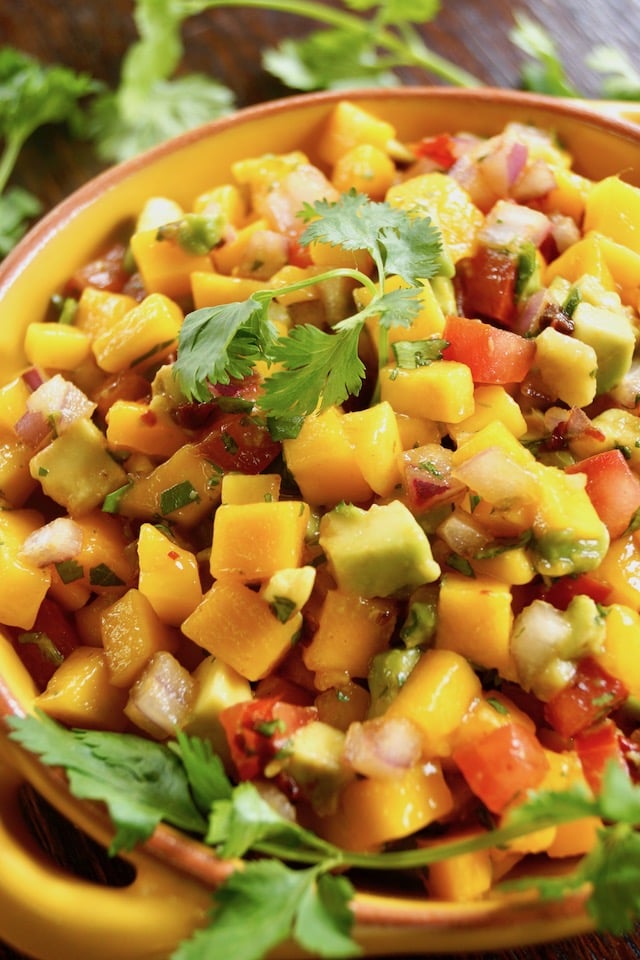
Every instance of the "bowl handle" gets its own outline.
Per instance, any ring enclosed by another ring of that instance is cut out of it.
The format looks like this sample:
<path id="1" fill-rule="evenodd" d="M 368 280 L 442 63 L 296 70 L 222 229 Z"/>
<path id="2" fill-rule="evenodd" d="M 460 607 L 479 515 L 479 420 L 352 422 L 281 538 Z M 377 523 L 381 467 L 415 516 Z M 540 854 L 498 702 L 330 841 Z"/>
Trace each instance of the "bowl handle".
<path id="1" fill-rule="evenodd" d="M 114 888 L 93 883 L 67 873 L 49 859 L 34 840 L 21 813 L 19 795 L 24 779 L 6 764 L 0 764 L 0 849 L 2 853 L 2 869 L 0 873 L 0 936 L 13 947 L 40 960 L 66 960 L 70 957 L 90 957 L 94 960 L 111 960 L 117 955 L 120 960 L 167 960 L 176 945 L 202 923 L 211 904 L 211 894 L 200 884 L 139 850 L 125 857 L 135 869 L 135 879 L 129 886 Z"/>

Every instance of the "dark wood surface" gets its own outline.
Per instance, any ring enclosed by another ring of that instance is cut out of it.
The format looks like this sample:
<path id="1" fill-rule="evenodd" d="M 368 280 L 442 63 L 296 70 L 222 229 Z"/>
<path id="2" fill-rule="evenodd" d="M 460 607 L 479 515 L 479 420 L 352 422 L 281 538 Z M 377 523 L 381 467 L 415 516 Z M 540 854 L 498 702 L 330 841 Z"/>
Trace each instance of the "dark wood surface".
<path id="1" fill-rule="evenodd" d="M 429 46 L 471 72 L 484 84 L 517 88 L 524 56 L 508 39 L 515 10 L 528 14 L 552 33 L 574 85 L 587 95 L 597 96 L 601 82 L 589 69 L 584 59 L 595 44 L 610 43 L 630 54 L 633 60 L 637 55 L 640 19 L 640 0 L 463 0 L 443 0 L 443 8 L 437 18 L 422 29 Z M 131 0 L 0 0 L 0 44 L 12 44 L 48 62 L 60 62 L 88 72 L 114 87 L 118 79 L 122 55 L 136 36 Z M 305 34 L 310 23 L 297 17 L 260 10 L 232 10 L 221 8 L 193 17 L 184 24 L 185 68 L 215 75 L 234 90 L 238 107 L 281 96 L 288 92 L 261 69 L 260 51 L 283 37 Z M 13 181 L 29 188 L 50 208 L 100 168 L 89 147 L 70 142 L 56 128 L 46 128 L 34 136 L 24 151 Z M 39 838 L 56 861 L 101 881 L 119 882 L 116 866 L 109 864 L 97 849 L 29 795 L 25 804 Z M 556 944 L 487 954 L 467 954 L 467 960 L 569 960 L 640 960 L 640 927 L 635 935 L 619 939 L 594 935 Z M 0 960 L 18 960 L 19 955 L 1 943 L 3 907 L 0 898 Z M 408 83 L 439 81 L 418 71 L 407 69 L 402 78 Z M 35 891 L 34 896 L 46 896 L 46 891 Z"/>

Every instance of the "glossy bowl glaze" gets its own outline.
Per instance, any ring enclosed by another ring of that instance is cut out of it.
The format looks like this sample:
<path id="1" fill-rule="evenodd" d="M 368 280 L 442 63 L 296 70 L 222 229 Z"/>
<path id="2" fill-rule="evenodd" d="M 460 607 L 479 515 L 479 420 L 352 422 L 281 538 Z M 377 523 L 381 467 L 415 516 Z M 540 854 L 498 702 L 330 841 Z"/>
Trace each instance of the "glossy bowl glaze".
<path id="1" fill-rule="evenodd" d="M 115 943 L 119 960 L 166 960 L 176 943 L 205 920 L 212 890 L 236 865 L 218 860 L 212 851 L 164 826 L 130 858 L 137 876 L 129 887 L 105 889 L 62 872 L 39 852 L 20 815 L 20 786 L 27 781 L 78 827 L 105 846 L 112 832 L 101 808 L 70 796 L 64 778 L 7 740 L 1 717 L 30 711 L 36 691 L 7 639 L 0 636 L 0 847 L 0 907 L 2 938 L 40 960 L 67 960 L 71 956 L 97 960 L 112 960 Z M 312 158 L 320 130 L 342 92 L 294 97 L 250 108 L 200 128 L 102 174 L 67 199 L 37 225 L 0 267 L 0 382 L 4 382 L 24 364 L 22 345 L 27 324 L 44 316 L 51 295 L 59 290 L 74 268 L 90 260 L 106 242 L 125 232 L 148 196 L 167 193 L 185 205 L 200 192 L 228 178 L 231 164 L 240 158 L 301 148 Z M 640 129 L 616 105 L 598 106 L 491 89 L 471 90 L 416 88 L 352 92 L 347 96 L 394 124 L 399 139 L 415 139 L 431 132 L 466 130 L 490 136 L 511 119 L 553 129 L 575 159 L 577 170 L 595 179 L 617 172 L 640 185 Z M 583 893 L 554 904 L 542 904 L 527 896 L 496 896 L 474 903 L 440 902 L 395 893 L 391 884 L 381 892 L 359 891 L 354 903 L 356 937 L 366 956 L 401 956 L 499 949 L 569 937 L 591 929 L 585 909 Z M 285 944 L 272 955 L 279 960 L 304 956 L 294 944 Z"/>

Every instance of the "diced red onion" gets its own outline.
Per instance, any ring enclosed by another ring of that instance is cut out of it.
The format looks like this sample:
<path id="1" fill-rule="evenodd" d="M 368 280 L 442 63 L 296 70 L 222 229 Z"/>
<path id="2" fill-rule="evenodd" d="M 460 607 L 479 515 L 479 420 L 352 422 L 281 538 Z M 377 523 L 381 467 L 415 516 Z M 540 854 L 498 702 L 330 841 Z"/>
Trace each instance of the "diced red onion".
<path id="1" fill-rule="evenodd" d="M 30 563 L 38 567 L 42 567 L 74 558 L 82 548 L 83 540 L 83 532 L 81 527 L 69 517 L 59 517 L 39 528 L 26 537 L 20 552 L 20 557 Z"/>
<path id="2" fill-rule="evenodd" d="M 524 168 L 528 157 L 528 149 L 524 144 L 499 137 L 495 143 L 495 149 L 488 151 L 478 162 L 479 170 L 490 188 L 500 197 L 506 197 Z"/>
<path id="3" fill-rule="evenodd" d="M 79 388 L 58 373 L 40 385 L 30 396 L 27 400 L 27 408 L 29 412 L 39 413 L 47 419 L 54 418 L 57 432 L 62 433 L 78 419 L 90 418 L 96 408 L 96 404 L 90 400 Z"/>
<path id="4" fill-rule="evenodd" d="M 467 557 L 474 556 L 492 539 L 479 525 L 474 522 L 472 517 L 460 510 L 454 510 L 439 526 L 437 532 L 439 537 L 444 540 L 448 547 L 460 556 Z"/>
<path id="5" fill-rule="evenodd" d="M 256 199 L 256 206 L 261 214 L 267 218 L 274 229 L 288 236 L 297 236 L 304 230 L 304 224 L 299 214 L 305 203 L 313 204 L 316 200 L 325 199 L 336 202 L 339 195 L 335 188 L 319 169 L 310 164 L 300 164 L 297 168 L 288 173 L 280 183 L 276 183 L 264 196 Z"/>
<path id="6" fill-rule="evenodd" d="M 414 766 L 420 759 L 422 748 L 422 734 L 418 727 L 408 718 L 386 718 L 384 716 L 362 722 L 355 722 L 350 725 L 346 734 L 344 753 L 344 759 L 356 772 L 368 777 L 389 779 Z"/>
<path id="7" fill-rule="evenodd" d="M 38 388 L 43 383 L 45 378 L 37 368 L 32 367 L 22 372 L 22 379 L 32 391 Z"/>
<path id="8" fill-rule="evenodd" d="M 483 245 L 502 248 L 515 246 L 525 242 L 531 242 L 538 248 L 548 235 L 551 228 L 550 220 L 544 213 L 522 205 L 509 200 L 498 200 L 487 214 L 483 225 L 478 232 L 478 242 Z"/>
<path id="9" fill-rule="evenodd" d="M 549 164 L 542 160 L 538 159 L 526 167 L 511 189 L 511 197 L 521 203 L 540 198 L 552 190 L 557 184 L 555 175 Z"/>
<path id="10" fill-rule="evenodd" d="M 38 411 L 26 411 L 14 425 L 14 429 L 18 438 L 30 447 L 36 448 L 47 439 L 52 432 L 51 426 L 44 415 Z"/>
<path id="11" fill-rule="evenodd" d="M 572 217 L 555 213 L 550 216 L 551 234 L 559 254 L 578 241 L 581 237 L 580 229 Z"/>
<path id="12" fill-rule="evenodd" d="M 618 385 L 611 390 L 611 394 L 615 402 L 628 409 L 635 409 L 638 405 L 638 399 L 640 396 L 640 361 L 634 361 L 629 370 Z"/>

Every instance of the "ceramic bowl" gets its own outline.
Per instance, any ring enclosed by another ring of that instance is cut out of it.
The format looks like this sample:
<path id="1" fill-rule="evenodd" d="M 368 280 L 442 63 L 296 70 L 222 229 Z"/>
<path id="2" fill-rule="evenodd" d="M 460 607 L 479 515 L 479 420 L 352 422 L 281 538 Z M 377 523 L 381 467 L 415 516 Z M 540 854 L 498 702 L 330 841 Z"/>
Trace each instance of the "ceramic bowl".
<path id="1" fill-rule="evenodd" d="M 39 851 L 20 813 L 20 785 L 28 782 L 74 824 L 100 843 L 108 846 L 110 827 L 100 808 L 70 796 L 64 778 L 18 748 L 3 734 L 2 716 L 29 711 L 36 691 L 6 638 L 0 636 L 0 843 L 2 858 L 0 877 L 1 936 L 38 960 L 67 960 L 71 957 L 112 960 L 115 943 L 119 960 L 165 960 L 177 943 L 204 921 L 212 890 L 235 865 L 217 860 L 212 851 L 164 826 L 131 857 L 136 879 L 125 888 L 104 888 L 63 872 Z M 50 298 L 77 266 L 86 262 L 137 213 L 147 196 L 168 193 L 183 203 L 228 176 L 231 163 L 240 158 L 301 148 L 313 158 L 318 133 L 341 93 L 325 93 L 290 98 L 250 108 L 186 134 L 97 177 L 58 206 L 37 225 L 0 267 L 0 383 L 24 364 L 22 345 L 26 324 L 43 316 Z M 351 92 L 348 96 L 394 124 L 400 139 L 414 139 L 429 132 L 465 129 L 482 134 L 498 132 L 508 120 L 516 120 L 555 129 L 585 175 L 596 178 L 623 171 L 628 180 L 640 184 L 640 127 L 623 118 L 617 105 L 599 106 L 489 89 L 470 91 L 417 88 Z M 381 892 L 359 891 L 355 900 L 355 936 L 366 956 L 433 954 L 498 949 L 568 937 L 591 929 L 581 894 L 554 904 L 541 904 L 532 899 L 497 896 L 474 903 L 436 902 L 395 893 L 391 885 Z M 294 944 L 284 944 L 272 955 L 279 960 L 303 956 Z"/>

